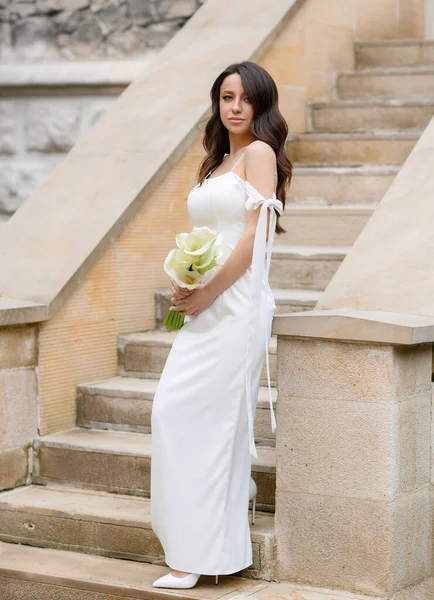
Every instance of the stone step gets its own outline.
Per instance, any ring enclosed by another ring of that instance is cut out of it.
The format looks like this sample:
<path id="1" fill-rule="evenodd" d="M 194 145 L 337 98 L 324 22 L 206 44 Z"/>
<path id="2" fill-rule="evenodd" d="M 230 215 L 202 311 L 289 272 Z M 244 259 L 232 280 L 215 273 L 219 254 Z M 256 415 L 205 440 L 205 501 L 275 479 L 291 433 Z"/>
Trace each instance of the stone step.
<path id="1" fill-rule="evenodd" d="M 355 44 L 355 52 L 356 64 L 359 69 L 369 67 L 404 67 L 430 65 L 434 65 L 434 40 L 429 40 L 416 39 L 412 40 L 398 40 L 376 41 L 359 42 Z"/>
<path id="2" fill-rule="evenodd" d="M 118 336 L 118 374 L 122 376 L 135 377 L 149 379 L 158 379 L 161 374 L 172 344 L 178 332 L 157 329 L 125 335 Z M 269 347 L 269 361 L 271 385 L 276 386 L 277 367 L 276 356 L 277 340 L 276 336 L 272 336 Z M 261 377 L 260 385 L 267 385 L 266 363 L 264 359 Z"/>
<path id="3" fill-rule="evenodd" d="M 340 205 L 326 206 L 289 204 L 280 219 L 281 225 L 288 231 L 284 234 L 276 235 L 274 239 L 275 247 L 290 242 L 294 244 L 303 245 L 345 246 L 353 244 L 375 210 L 372 205 L 358 205 L 346 206 Z"/>
<path id="4" fill-rule="evenodd" d="M 275 299 L 276 306 L 275 315 L 290 312 L 299 312 L 313 309 L 323 294 L 322 290 L 286 289 L 272 287 L 273 294 Z"/>
<path id="5" fill-rule="evenodd" d="M 31 485 L 0 493 L 0 542 L 20 544 L 127 560 L 145 562 L 162 566 L 166 565 L 163 549 L 151 525 L 151 499 L 99 492 L 94 492 L 61 486 L 45 486 Z M 251 513 L 249 517 L 254 558 L 252 566 L 240 572 L 247 577 L 264 577 L 270 567 L 271 551 L 274 537 L 274 514 L 258 511 L 255 516 L 255 525 L 251 524 Z"/>
<path id="6" fill-rule="evenodd" d="M 273 288 L 273 293 L 275 297 L 276 307 L 275 315 L 284 312 L 294 312 L 312 309 L 319 299 L 320 292 L 315 291 L 297 290 L 282 290 L 279 288 Z M 155 292 L 155 309 L 156 329 L 160 331 L 166 331 L 163 323 L 171 304 L 170 298 L 171 294 L 171 290 L 161 290 Z M 275 244 L 278 237 L 276 235 Z"/>
<path id="7" fill-rule="evenodd" d="M 400 69 L 394 68 L 366 69 L 362 71 L 341 72 L 337 74 L 336 87 L 337 98 L 344 99 L 390 98 L 434 98 L 434 66 Z"/>
<path id="8" fill-rule="evenodd" d="M 283 288 L 297 288 L 313 290 L 324 290 L 342 262 L 351 247 L 344 246 L 340 247 L 314 246 L 276 245 L 273 250 L 273 258 L 271 262 L 269 278 L 270 285 Z"/>
<path id="9" fill-rule="evenodd" d="M 195 588 L 182 590 L 170 590 L 152 587 L 153 581 L 167 573 L 169 567 L 139 562 L 82 554 L 74 552 L 0 542 L 0 584 L 2 600 L 115 600 L 139 598 L 151 600 L 217 600 L 221 598 L 243 599 L 248 595 L 254 600 L 260 597 L 254 593 L 276 585 L 252 579 L 232 575 L 221 575 L 216 586 L 214 576 L 202 575 Z"/>
<path id="10" fill-rule="evenodd" d="M 389 165 L 402 165 L 405 161 L 419 138 L 422 132 L 413 132 L 393 131 L 395 132 L 351 133 L 314 133 L 295 135 L 290 138 L 287 145 L 289 156 L 294 165 L 307 164 L 311 166 L 358 166 L 371 163 Z"/>
<path id="11" fill-rule="evenodd" d="M 136 496 L 150 497 L 150 480 L 152 435 L 117 431 L 108 431 L 80 428 L 67 430 L 36 438 L 34 442 L 35 460 L 34 474 L 32 482 L 43 485 L 52 484 L 68 485 L 84 489 Z M 257 444 L 258 459 L 252 459 L 252 475 L 258 485 L 257 509 L 274 512 L 275 482 L 275 447 Z"/>
<path id="12" fill-rule="evenodd" d="M 295 312 L 313 309 L 318 301 L 322 293 L 321 291 L 313 290 L 283 289 L 274 287 L 272 288 L 275 299 L 276 307 L 275 314 L 279 314 L 289 312 Z M 170 298 L 171 294 L 170 290 L 164 290 L 155 292 L 156 318 L 156 329 L 162 331 L 166 331 L 163 322 L 170 305 Z"/>
<path id="13" fill-rule="evenodd" d="M 154 395 L 159 380 L 117 376 L 106 380 L 81 384 L 77 388 L 77 425 L 81 427 L 118 431 L 126 431 L 138 433 L 151 433 L 151 414 Z M 255 423 L 255 436 L 259 439 L 275 439 L 275 434 L 271 433 L 268 394 L 268 387 L 261 386 L 259 392 Z M 272 394 L 274 405 L 277 398 L 277 389 L 272 387 Z"/>
<path id="14" fill-rule="evenodd" d="M 335 101 L 327 103 L 319 102 L 310 103 L 308 109 L 309 116 L 308 131 L 325 132 L 362 132 L 407 130 L 420 131 L 427 126 L 434 113 L 434 101 L 430 99 L 424 100 L 390 100 L 384 99 L 367 101 L 357 100 Z"/>
<path id="15" fill-rule="evenodd" d="M 293 177 L 288 192 L 288 204 L 302 202 L 302 198 L 325 198 L 328 204 L 375 204 L 380 201 L 396 176 L 399 170 L 399 166 L 369 165 L 371 166 L 351 167 L 295 167 Z"/>

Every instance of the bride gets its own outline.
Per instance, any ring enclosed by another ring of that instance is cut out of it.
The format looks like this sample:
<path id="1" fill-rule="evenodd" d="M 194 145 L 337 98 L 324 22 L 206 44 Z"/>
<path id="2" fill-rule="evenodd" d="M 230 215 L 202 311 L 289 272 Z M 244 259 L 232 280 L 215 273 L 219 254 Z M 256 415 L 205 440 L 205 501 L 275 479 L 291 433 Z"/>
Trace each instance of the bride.
<path id="1" fill-rule="evenodd" d="M 279 224 L 293 168 L 285 152 L 288 127 L 279 110 L 277 86 L 268 72 L 253 61 L 230 64 L 215 80 L 211 89 L 212 114 L 206 125 L 203 144 L 207 154 L 200 165 L 197 184 L 188 194 L 187 209 L 192 226 L 206 226 L 223 235 L 223 261 L 206 273 L 198 287 L 191 291 L 181 288 L 172 280 L 172 308 L 187 316 L 183 327 L 178 331 L 167 359 L 155 393 L 152 412 L 151 511 L 152 526 L 162 545 L 170 572 L 154 582 L 154 587 L 190 588 L 195 586 L 201 574 L 215 576 L 239 572 L 252 564 L 252 549 L 248 517 L 249 500 L 256 495 L 256 485 L 251 476 L 251 457 L 257 457 L 254 436 L 254 419 L 263 363 L 266 359 L 272 431 L 275 427 L 269 375 L 268 352 L 275 301 L 268 279 L 274 235 L 286 232 Z"/>

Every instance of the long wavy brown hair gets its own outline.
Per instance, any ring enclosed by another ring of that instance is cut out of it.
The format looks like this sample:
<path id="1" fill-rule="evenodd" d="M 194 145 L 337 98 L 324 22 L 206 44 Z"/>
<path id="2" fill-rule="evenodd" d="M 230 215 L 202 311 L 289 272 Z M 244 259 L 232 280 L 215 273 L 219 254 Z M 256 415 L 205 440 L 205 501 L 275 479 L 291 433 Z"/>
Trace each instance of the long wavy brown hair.
<path id="1" fill-rule="evenodd" d="M 203 140 L 203 145 L 207 154 L 199 166 L 198 179 L 198 184 L 202 185 L 205 177 L 221 163 L 225 153 L 230 153 L 229 135 L 228 131 L 221 121 L 219 105 L 221 85 L 227 76 L 237 72 L 240 76 L 243 87 L 253 106 L 253 117 L 251 123 L 250 130 L 254 137 L 269 144 L 275 152 L 277 165 L 277 180 L 276 195 L 285 208 L 286 190 L 290 184 L 292 176 L 292 165 L 284 150 L 288 134 L 288 126 L 278 107 L 278 90 L 275 82 L 269 73 L 261 66 L 251 61 L 244 61 L 230 65 L 217 76 L 210 90 L 211 102 L 211 114 L 206 123 Z M 276 212 L 276 234 L 287 232 L 279 223 L 280 215 Z"/>

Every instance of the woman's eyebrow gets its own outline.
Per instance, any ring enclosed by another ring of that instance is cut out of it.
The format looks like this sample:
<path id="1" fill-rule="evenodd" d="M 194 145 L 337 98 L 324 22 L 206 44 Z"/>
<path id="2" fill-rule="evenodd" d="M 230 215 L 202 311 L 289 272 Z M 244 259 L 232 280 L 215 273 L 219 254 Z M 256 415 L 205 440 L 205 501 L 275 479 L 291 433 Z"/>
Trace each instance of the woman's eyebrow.
<path id="1" fill-rule="evenodd" d="M 232 90 L 226 89 L 222 91 L 222 94 L 227 92 L 232 93 L 234 93 Z M 244 95 L 246 92 L 243 92 Z"/>

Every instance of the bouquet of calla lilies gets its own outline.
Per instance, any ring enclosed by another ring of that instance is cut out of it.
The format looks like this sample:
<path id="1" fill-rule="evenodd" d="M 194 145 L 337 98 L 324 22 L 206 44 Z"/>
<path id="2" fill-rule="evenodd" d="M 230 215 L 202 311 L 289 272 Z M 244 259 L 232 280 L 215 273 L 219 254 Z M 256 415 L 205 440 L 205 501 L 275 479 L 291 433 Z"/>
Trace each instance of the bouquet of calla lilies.
<path id="1" fill-rule="evenodd" d="M 179 286 L 191 290 L 195 289 L 199 284 L 204 274 L 211 269 L 220 264 L 217 260 L 222 256 L 221 247 L 223 239 L 222 235 L 213 231 L 206 226 L 193 227 L 191 233 L 176 233 L 176 240 L 177 248 L 172 249 L 167 256 L 164 263 L 164 270 Z M 164 321 L 164 326 L 169 330 L 180 330 L 184 324 L 185 316 L 174 310 L 169 310 Z"/>

